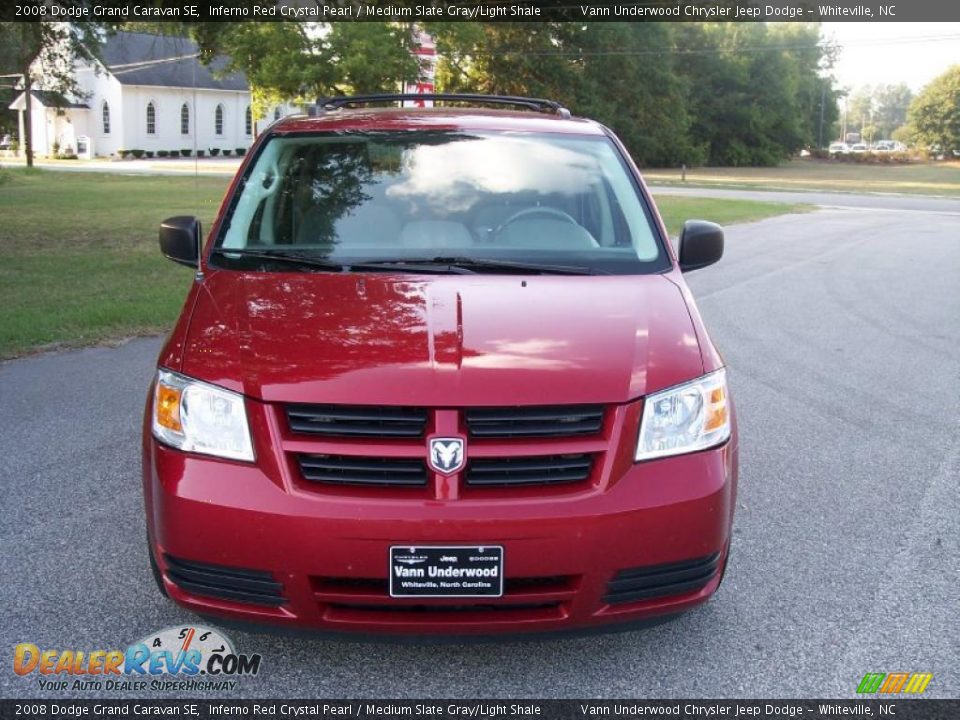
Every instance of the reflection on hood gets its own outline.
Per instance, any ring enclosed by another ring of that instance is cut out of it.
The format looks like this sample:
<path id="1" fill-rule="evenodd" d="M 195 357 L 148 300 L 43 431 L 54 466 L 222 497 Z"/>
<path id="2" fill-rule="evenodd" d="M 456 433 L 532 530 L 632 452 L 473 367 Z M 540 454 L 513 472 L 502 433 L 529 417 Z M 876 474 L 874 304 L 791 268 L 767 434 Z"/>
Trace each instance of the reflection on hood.
<path id="1" fill-rule="evenodd" d="M 626 402 L 654 390 L 677 384 L 703 373 L 699 345 L 679 289 L 662 275 L 585 277 L 434 276 L 422 277 L 216 272 L 206 279 L 191 320 L 183 372 L 269 401 L 388 405 L 397 404 L 448 406 Z"/>

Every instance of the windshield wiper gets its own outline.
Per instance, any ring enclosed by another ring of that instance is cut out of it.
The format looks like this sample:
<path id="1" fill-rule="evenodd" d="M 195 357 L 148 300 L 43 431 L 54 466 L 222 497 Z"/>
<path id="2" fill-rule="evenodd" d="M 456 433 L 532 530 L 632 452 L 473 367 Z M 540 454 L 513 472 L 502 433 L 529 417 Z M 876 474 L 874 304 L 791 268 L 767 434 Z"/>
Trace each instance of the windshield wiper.
<path id="1" fill-rule="evenodd" d="M 245 258 L 253 258 L 301 265 L 342 272 L 345 268 L 344 264 L 328 260 L 314 256 L 284 251 L 257 250 L 242 248 L 227 248 L 219 247 L 213 249 L 212 254 L 229 257 L 235 255 Z"/>
<path id="2" fill-rule="evenodd" d="M 405 261 L 389 261 L 385 264 L 378 262 L 338 262 L 312 255 L 280 250 L 260 250 L 244 248 L 227 248 L 219 247 L 211 251 L 215 254 L 228 257 L 234 255 L 244 258 L 260 259 L 295 264 L 308 267 L 337 272 L 362 271 L 385 272 L 397 271 L 446 273 L 450 271 L 450 266 L 430 263 L 433 267 L 428 268 L 424 265 L 419 265 L 407 267 Z M 469 270 L 462 270 L 458 272 L 473 272 Z"/>
<path id="3" fill-rule="evenodd" d="M 544 264 L 522 262 L 494 259 L 477 258 L 458 256 L 438 256 L 426 259 L 404 259 L 373 261 L 364 264 L 368 266 L 384 266 L 398 268 L 405 266 L 418 269 L 425 266 L 444 267 L 470 272 L 496 271 L 500 270 L 511 271 L 519 274 L 526 273 L 554 274 L 563 275 L 590 275 L 599 273 L 586 267 Z"/>
<path id="4" fill-rule="evenodd" d="M 531 273 L 570 275 L 591 275 L 595 272 L 586 267 L 528 263 L 503 260 L 450 256 L 441 256 L 425 259 L 420 258 L 376 260 L 354 263 L 333 261 L 311 255 L 279 250 L 258 250 L 246 248 L 229 248 L 217 247 L 212 253 L 222 256 L 236 255 L 241 257 L 284 262 L 339 272 L 361 271 L 387 272 L 392 271 L 470 274 L 479 272 L 503 270 L 518 273 Z"/>

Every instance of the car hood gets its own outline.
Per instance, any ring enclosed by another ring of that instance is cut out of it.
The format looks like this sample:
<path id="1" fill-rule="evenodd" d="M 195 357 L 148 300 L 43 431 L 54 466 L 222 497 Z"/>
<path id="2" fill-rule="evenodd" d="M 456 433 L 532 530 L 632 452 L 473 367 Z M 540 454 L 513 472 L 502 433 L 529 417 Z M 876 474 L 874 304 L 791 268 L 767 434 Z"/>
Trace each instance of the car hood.
<path id="1" fill-rule="evenodd" d="M 623 276 L 386 275 L 382 274 L 262 273 L 212 271 L 202 282 L 193 312 L 183 358 L 182 372 L 266 401 L 443 406 L 623 402 L 700 375 L 704 369 L 693 325 L 679 288 L 663 275 Z"/>

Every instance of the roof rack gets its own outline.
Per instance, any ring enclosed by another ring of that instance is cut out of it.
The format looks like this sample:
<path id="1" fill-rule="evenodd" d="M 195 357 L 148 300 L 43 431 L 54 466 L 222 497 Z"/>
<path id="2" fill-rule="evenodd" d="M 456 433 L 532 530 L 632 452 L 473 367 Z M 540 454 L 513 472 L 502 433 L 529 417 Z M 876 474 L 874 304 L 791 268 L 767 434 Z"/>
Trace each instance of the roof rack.
<path id="1" fill-rule="evenodd" d="M 410 93 L 400 94 L 379 94 L 332 97 L 318 99 L 316 108 L 320 111 L 335 110 L 354 105 L 363 105 L 387 102 L 420 101 L 441 101 L 522 107 L 539 112 L 555 114 L 562 118 L 569 118 L 571 115 L 569 110 L 556 101 L 545 99 L 515 96 L 453 93 L 430 93 L 426 94 Z"/>

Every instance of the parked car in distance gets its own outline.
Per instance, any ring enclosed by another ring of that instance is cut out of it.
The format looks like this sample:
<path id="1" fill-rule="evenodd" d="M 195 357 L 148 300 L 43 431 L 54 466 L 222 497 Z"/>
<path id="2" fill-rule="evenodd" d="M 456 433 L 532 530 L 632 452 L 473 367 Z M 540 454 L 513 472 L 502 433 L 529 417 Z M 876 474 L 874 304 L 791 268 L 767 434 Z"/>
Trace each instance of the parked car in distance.
<path id="1" fill-rule="evenodd" d="M 160 227 L 160 247 L 167 257 L 197 270 L 181 315 L 161 352 L 144 410 L 142 472 L 150 559 L 160 591 L 200 616 L 321 631 L 449 636 L 595 629 L 659 621 L 706 602 L 717 591 L 728 563 L 738 475 L 738 429 L 724 362 L 710 339 L 683 275 L 719 261 L 723 251 L 723 229 L 700 219 L 686 222 L 676 251 L 636 166 L 611 130 L 547 100 L 497 96 L 394 95 L 325 99 L 312 115 L 286 117 L 263 132 L 239 169 L 204 245 L 197 218 L 170 217 Z M 423 99 L 472 107 L 402 108 L 395 103 Z"/>
<path id="2" fill-rule="evenodd" d="M 863 153 L 868 152 L 869 148 L 865 143 L 856 143 L 850 147 L 850 153 Z"/>
<path id="3" fill-rule="evenodd" d="M 904 152 L 907 148 L 902 142 L 890 140 L 880 140 L 872 148 L 874 152 Z"/>
<path id="4" fill-rule="evenodd" d="M 842 142 L 835 142 L 830 144 L 828 152 L 832 154 L 848 154 L 850 151 L 850 147 L 846 143 Z"/>

